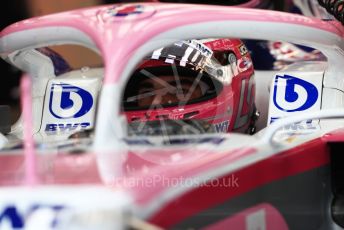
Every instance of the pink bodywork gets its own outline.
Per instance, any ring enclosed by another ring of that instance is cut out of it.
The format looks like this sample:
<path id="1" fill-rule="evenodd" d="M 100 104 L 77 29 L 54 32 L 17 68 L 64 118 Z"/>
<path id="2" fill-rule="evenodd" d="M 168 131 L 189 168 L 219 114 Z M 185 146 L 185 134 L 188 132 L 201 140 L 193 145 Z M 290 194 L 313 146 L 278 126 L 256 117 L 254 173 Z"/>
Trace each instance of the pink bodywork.
<path id="1" fill-rule="evenodd" d="M 25 167 L 26 183 L 31 186 L 37 185 L 38 181 L 36 169 L 36 156 L 34 151 L 34 147 L 35 143 L 33 139 L 33 129 L 32 125 L 33 121 L 32 110 L 32 100 L 31 89 L 32 89 L 30 76 L 24 75 L 21 80 L 21 86 L 22 114 L 24 121 L 24 145 L 25 163 Z"/>
<path id="2" fill-rule="evenodd" d="M 252 9 L 241 10 L 235 7 L 203 6 L 184 5 L 172 4 L 149 3 L 140 5 L 146 6 L 146 11 L 134 17 L 112 18 L 105 13 L 114 6 L 102 6 L 62 13 L 25 20 L 8 27 L 1 32 L 1 37 L 20 31 L 36 28 L 55 26 L 65 26 L 75 28 L 88 34 L 102 52 L 106 68 L 105 77 L 105 84 L 111 84 L 118 81 L 129 59 L 137 49 L 151 38 L 163 32 L 176 27 L 199 22 L 221 21 L 226 20 L 281 22 L 309 26 L 333 33 L 342 36 L 344 33 L 342 27 L 336 27 L 326 22 L 314 18 L 310 19 L 302 16 L 285 13 Z"/>

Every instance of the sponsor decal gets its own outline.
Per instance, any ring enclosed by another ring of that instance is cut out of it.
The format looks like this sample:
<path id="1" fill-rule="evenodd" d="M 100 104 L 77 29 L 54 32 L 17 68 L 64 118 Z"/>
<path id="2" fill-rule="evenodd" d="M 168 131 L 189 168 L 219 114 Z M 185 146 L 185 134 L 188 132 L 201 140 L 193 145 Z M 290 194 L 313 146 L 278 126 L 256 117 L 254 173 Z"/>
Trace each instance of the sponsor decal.
<path id="1" fill-rule="evenodd" d="M 304 122 L 298 122 L 291 124 L 289 124 L 283 127 L 283 130 L 290 131 L 296 131 L 309 130 L 313 130 L 317 129 L 317 127 L 313 122 L 313 120 L 308 120 Z M 272 117 L 270 120 L 270 124 L 281 118 L 279 117 Z"/>
<path id="2" fill-rule="evenodd" d="M 108 14 L 114 17 L 124 17 L 130 15 L 140 14 L 144 12 L 144 6 L 140 5 L 124 5 L 122 6 L 116 6 L 108 10 Z"/>
<path id="3" fill-rule="evenodd" d="M 238 129 L 238 128 L 242 127 L 248 123 L 253 112 L 253 110 L 249 111 L 248 112 L 248 108 L 252 108 L 253 102 L 253 98 L 255 90 L 255 80 L 254 76 L 251 76 L 249 80 L 245 79 L 242 80 L 241 84 L 240 95 L 239 106 L 234 125 L 234 129 Z"/>
<path id="4" fill-rule="evenodd" d="M 59 213 L 63 211 L 66 207 L 59 205 L 42 205 L 36 204 L 29 207 L 24 211 L 21 207 L 20 209 L 14 205 L 10 205 L 6 206 L 2 209 L 0 209 L 0 229 L 31 229 L 35 229 L 34 225 L 35 226 L 41 229 L 45 229 L 47 230 L 56 228 L 58 224 L 58 217 Z"/>
<path id="5" fill-rule="evenodd" d="M 317 90 L 316 86 L 311 83 L 293 76 L 285 75 L 281 76 L 277 75 L 275 79 L 274 87 L 273 102 L 276 107 L 277 108 L 282 111 L 289 112 L 303 111 L 308 109 L 312 107 L 317 101 L 319 96 L 318 90 Z"/>
<path id="6" fill-rule="evenodd" d="M 248 51 L 247 47 L 243 44 L 239 46 L 239 49 L 241 56 L 245 56 L 248 52 Z"/>
<path id="7" fill-rule="evenodd" d="M 200 42 L 196 40 L 186 40 L 185 43 L 187 44 L 191 47 L 195 49 L 205 56 L 207 57 L 211 57 L 213 53 L 213 51 L 205 45 Z"/>
<path id="8" fill-rule="evenodd" d="M 281 142 L 292 143 L 299 140 L 302 140 L 303 136 L 306 136 L 314 133 L 320 129 L 319 124 L 312 120 L 308 120 L 306 121 L 298 122 L 291 124 L 286 125 L 281 128 L 276 132 L 276 136 L 274 139 Z M 273 117 L 270 119 L 270 123 L 272 123 L 281 118 L 279 117 Z"/>
<path id="9" fill-rule="evenodd" d="M 47 124 L 45 130 L 47 132 L 68 132 L 82 129 L 86 129 L 90 127 L 92 125 L 88 122 L 83 122 L 85 123 L 76 123 L 58 124 L 54 123 L 52 124 Z"/>
<path id="10" fill-rule="evenodd" d="M 120 5 L 112 6 L 100 12 L 100 17 L 106 22 L 111 22 L 125 20 L 136 20 L 140 19 L 147 18 L 153 15 L 156 11 L 154 7 L 150 5 L 134 4 L 128 4 L 124 5 Z"/>
<path id="11" fill-rule="evenodd" d="M 91 109 L 93 105 L 93 98 L 91 94 L 87 91 L 79 87 L 63 83 L 58 84 L 52 84 L 50 93 L 49 106 L 49 110 L 52 115 L 57 118 L 60 119 L 78 118 L 83 116 L 88 113 Z"/>
<path id="12" fill-rule="evenodd" d="M 238 60 L 238 68 L 239 72 L 243 72 L 247 70 L 252 66 L 252 62 L 250 58 L 248 57 L 242 57 L 242 58 Z"/>
<path id="13" fill-rule="evenodd" d="M 224 133 L 227 132 L 229 125 L 229 121 L 227 120 L 228 121 L 219 122 L 221 123 L 214 124 L 216 132 L 220 133 Z"/>
<path id="14" fill-rule="evenodd" d="M 212 56 L 213 52 L 212 50 L 203 44 L 198 41 L 194 40 L 188 40 L 184 41 L 175 43 L 171 46 L 164 47 L 156 50 L 152 53 L 151 59 L 156 60 L 160 59 L 165 61 L 165 63 L 173 64 L 175 63 L 185 67 L 187 63 L 193 63 L 191 64 L 200 68 L 204 66 L 206 60 Z"/>
<path id="15" fill-rule="evenodd" d="M 284 126 L 283 128 L 284 130 L 297 131 L 302 131 L 317 130 L 317 126 L 316 125 L 311 122 L 313 121 L 307 121 L 306 123 L 302 122 L 304 123 L 299 122 L 301 123 L 296 123 Z"/>

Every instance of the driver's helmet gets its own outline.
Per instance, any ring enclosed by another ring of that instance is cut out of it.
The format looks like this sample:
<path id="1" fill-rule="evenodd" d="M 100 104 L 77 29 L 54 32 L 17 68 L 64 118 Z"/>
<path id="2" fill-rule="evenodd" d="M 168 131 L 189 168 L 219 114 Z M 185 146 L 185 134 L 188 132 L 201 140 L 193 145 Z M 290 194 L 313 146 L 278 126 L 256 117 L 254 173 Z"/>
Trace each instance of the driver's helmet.
<path id="1" fill-rule="evenodd" d="M 246 47 L 239 39 L 206 39 L 202 40 L 194 40 L 182 41 L 166 47 L 156 50 L 140 64 L 129 80 L 125 89 L 123 100 L 123 109 L 131 128 L 131 134 L 159 135 L 165 132 L 176 134 L 183 133 L 190 133 L 184 129 L 191 126 L 192 133 L 217 132 L 230 132 L 235 131 L 252 133 L 254 130 L 255 108 L 254 104 L 255 94 L 254 69 L 250 56 Z"/>

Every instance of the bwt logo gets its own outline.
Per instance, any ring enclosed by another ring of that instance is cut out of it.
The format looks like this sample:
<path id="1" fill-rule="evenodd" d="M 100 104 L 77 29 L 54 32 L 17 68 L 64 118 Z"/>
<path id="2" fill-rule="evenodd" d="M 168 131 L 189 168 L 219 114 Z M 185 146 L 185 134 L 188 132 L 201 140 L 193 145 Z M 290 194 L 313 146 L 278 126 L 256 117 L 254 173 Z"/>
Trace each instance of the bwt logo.
<path id="1" fill-rule="evenodd" d="M 287 75 L 281 76 L 277 75 L 275 79 L 274 91 L 273 98 L 273 102 L 276 107 L 280 110 L 287 112 L 291 112 L 302 111 L 306 110 L 313 106 L 316 102 L 319 94 L 317 88 L 312 84 L 308 82 L 298 78 L 291 76 Z"/>
<path id="2" fill-rule="evenodd" d="M 229 123 L 229 121 L 223 121 L 223 122 L 215 124 L 214 127 L 215 125 L 215 129 L 217 133 L 224 133 L 228 131 Z"/>
<path id="3" fill-rule="evenodd" d="M 29 207 L 24 211 L 23 209 L 19 209 L 13 205 L 9 205 L 0 211 L 0 229 L 33 229 L 37 228 L 49 230 L 50 229 L 56 229 L 59 222 L 58 219 L 59 214 L 66 208 L 60 205 L 33 205 Z"/>
<path id="4" fill-rule="evenodd" d="M 82 116 L 89 112 L 92 107 L 93 103 L 93 98 L 91 94 L 87 91 L 78 87 L 63 83 L 59 84 L 52 84 L 51 88 L 49 104 L 49 109 L 51 114 L 55 117 L 60 119 L 77 118 Z"/>
<path id="5" fill-rule="evenodd" d="M 56 131 L 63 132 L 67 132 L 74 131 L 78 129 L 86 129 L 90 127 L 92 125 L 88 122 L 84 122 L 84 123 L 65 124 L 47 124 L 45 130 L 47 132 L 58 132 Z"/>

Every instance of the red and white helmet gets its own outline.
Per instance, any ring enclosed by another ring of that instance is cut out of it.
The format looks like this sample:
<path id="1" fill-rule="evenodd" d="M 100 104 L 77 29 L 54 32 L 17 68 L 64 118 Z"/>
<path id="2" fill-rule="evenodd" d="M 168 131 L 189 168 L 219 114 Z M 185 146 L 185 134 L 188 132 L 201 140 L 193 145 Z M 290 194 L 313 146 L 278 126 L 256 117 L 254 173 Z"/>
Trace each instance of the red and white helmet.
<path id="1" fill-rule="evenodd" d="M 146 122 L 158 125 L 160 121 L 201 121 L 209 126 L 212 132 L 252 131 L 255 108 L 254 102 L 255 96 L 254 70 L 249 52 L 240 39 L 220 39 L 192 40 L 179 42 L 167 47 L 156 50 L 139 66 L 128 81 L 123 100 L 123 109 L 127 117 L 128 123 L 141 124 Z"/>

